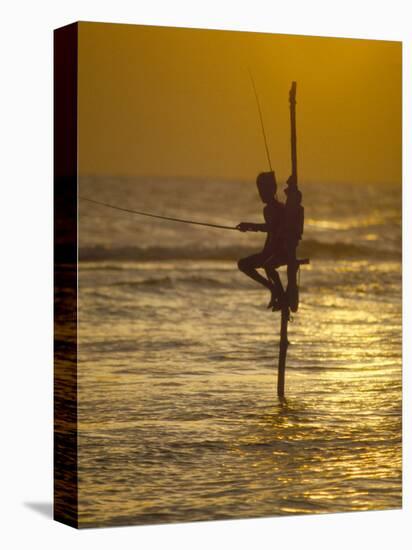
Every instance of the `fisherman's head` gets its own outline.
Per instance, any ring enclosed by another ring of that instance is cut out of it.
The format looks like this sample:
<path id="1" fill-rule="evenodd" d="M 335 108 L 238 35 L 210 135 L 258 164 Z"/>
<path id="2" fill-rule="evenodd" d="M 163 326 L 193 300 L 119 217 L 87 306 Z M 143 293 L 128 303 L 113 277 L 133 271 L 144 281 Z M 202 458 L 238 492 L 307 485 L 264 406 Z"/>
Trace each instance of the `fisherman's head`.
<path id="1" fill-rule="evenodd" d="M 264 172 L 260 173 L 257 177 L 256 182 L 258 188 L 259 194 L 263 203 L 268 203 L 274 199 L 277 190 L 277 186 L 274 172 L 272 171 L 270 172 Z"/>

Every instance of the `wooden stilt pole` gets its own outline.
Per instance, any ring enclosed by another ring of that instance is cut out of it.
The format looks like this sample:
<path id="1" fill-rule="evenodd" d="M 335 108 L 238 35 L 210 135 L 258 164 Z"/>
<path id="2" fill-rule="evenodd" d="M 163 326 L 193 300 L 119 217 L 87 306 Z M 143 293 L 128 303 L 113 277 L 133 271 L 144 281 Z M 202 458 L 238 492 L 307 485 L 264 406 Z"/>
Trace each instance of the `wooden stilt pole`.
<path id="1" fill-rule="evenodd" d="M 297 83 L 293 81 L 289 92 L 291 135 L 291 157 L 292 171 L 291 178 L 288 182 L 288 189 L 286 205 L 287 212 L 292 214 L 292 220 L 296 219 L 296 214 L 301 212 L 302 221 L 300 231 L 300 235 L 295 231 L 300 229 L 292 226 L 292 245 L 297 236 L 301 238 L 303 230 L 303 209 L 300 205 L 301 201 L 298 196 L 297 153 L 296 120 L 296 93 Z M 281 402 L 285 402 L 285 375 L 287 348 L 289 344 L 288 339 L 288 324 L 290 317 L 290 311 L 289 306 L 291 305 L 293 311 L 297 311 L 299 300 L 298 294 L 293 300 L 291 304 L 282 285 L 283 295 L 283 307 L 281 311 L 281 319 L 278 370 L 277 391 L 278 398 Z M 296 260 L 296 252 L 297 240 L 294 245 L 293 260 L 293 264 L 291 264 L 292 258 L 292 252 L 289 252 L 288 277 L 288 285 L 293 289 L 296 284 L 296 270 L 300 265 L 309 263 L 309 259 Z M 291 273 L 293 273 L 293 281 L 290 281 Z"/>
<path id="2" fill-rule="evenodd" d="M 284 306 L 281 311 L 281 322 L 280 333 L 279 354 L 278 369 L 277 394 L 280 401 L 285 401 L 285 374 L 287 350 L 289 344 L 288 337 L 288 324 L 290 316 L 289 304 L 286 293 L 282 284 L 280 284 L 282 289 Z M 297 259 L 297 265 L 306 265 L 310 263 L 310 259 L 306 258 L 304 259 Z"/>
<path id="3" fill-rule="evenodd" d="M 277 387 L 277 394 L 280 401 L 285 401 L 285 377 L 286 359 L 288 344 L 288 337 L 287 330 L 288 332 L 289 312 L 289 306 L 287 305 L 282 308 L 281 313 L 280 341 L 279 348 L 278 374 Z M 287 300 L 283 301 L 287 304 Z"/>

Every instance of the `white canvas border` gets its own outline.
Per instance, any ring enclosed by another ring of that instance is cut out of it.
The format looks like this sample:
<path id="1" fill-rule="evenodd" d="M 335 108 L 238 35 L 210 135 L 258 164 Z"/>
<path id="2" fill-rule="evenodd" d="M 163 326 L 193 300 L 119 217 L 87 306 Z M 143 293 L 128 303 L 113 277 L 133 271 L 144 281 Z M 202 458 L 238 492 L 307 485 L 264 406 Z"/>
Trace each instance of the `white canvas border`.
<path id="1" fill-rule="evenodd" d="M 408 371 L 411 355 L 407 339 L 410 332 L 410 244 L 411 194 L 408 186 L 410 178 L 411 92 L 411 53 L 412 37 L 408 1 L 380 2 L 376 0 L 266 2 L 256 0 L 252 3 L 224 0 L 209 0 L 208 4 L 185 1 L 168 1 L 135 2 L 131 0 L 54 2 L 45 0 L 37 2 L 14 1 L 3 5 L 2 54 L 1 116 L 2 140 L 2 213 L 0 217 L 2 241 L 1 301 L 3 325 L 2 354 L 3 396 L 1 402 L 4 423 L 1 460 L 4 477 L 1 502 L 2 540 L 7 540 L 6 548 L 22 548 L 41 545 L 46 548 L 113 548 L 114 544 L 122 548 L 271 548 L 282 544 L 291 549 L 325 549 L 406 548 L 410 538 L 411 504 L 410 377 Z M 404 42 L 404 434 L 404 510 L 236 521 L 94 530 L 78 532 L 53 522 L 30 507 L 30 503 L 51 503 L 52 494 L 52 127 L 52 29 L 76 20 L 87 20 L 275 32 L 297 34 L 400 40 Z"/>

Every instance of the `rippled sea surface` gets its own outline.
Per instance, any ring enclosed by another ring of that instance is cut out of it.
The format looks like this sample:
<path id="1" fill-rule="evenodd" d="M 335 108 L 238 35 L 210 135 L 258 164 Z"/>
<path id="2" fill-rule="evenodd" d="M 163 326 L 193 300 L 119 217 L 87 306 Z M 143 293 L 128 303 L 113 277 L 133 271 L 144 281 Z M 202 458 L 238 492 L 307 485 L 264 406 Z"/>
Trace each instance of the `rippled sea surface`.
<path id="1" fill-rule="evenodd" d="M 79 509 L 81 526 L 151 523 L 397 508 L 401 506 L 401 316 L 400 207 L 397 193 L 391 188 L 357 188 L 347 185 L 333 187 L 334 201 L 324 199 L 329 189 L 311 184 L 304 190 L 307 225 L 301 255 L 310 255 L 312 264 L 301 269 L 301 306 L 290 324 L 286 377 L 287 404 L 279 404 L 276 396 L 279 314 L 265 310 L 269 296 L 236 269 L 236 258 L 260 247 L 262 236 L 196 228 L 140 219 L 90 204 L 80 206 L 79 322 Z M 216 197 L 218 185 L 189 182 L 118 182 L 90 179 L 81 182 L 81 193 L 129 208 L 156 209 L 155 196 L 171 194 L 166 203 L 157 201 L 157 212 L 226 224 L 261 220 L 254 185 L 227 183 L 226 193 L 233 198 L 230 208 Z"/>

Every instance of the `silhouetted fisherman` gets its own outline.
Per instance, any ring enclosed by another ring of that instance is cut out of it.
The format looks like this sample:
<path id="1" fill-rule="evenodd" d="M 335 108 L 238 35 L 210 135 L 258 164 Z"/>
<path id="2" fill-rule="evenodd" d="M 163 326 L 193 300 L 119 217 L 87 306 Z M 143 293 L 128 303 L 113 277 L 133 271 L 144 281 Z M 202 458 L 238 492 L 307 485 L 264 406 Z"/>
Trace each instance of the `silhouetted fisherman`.
<path id="1" fill-rule="evenodd" d="M 267 232 L 266 240 L 262 251 L 258 253 L 239 260 L 238 266 L 241 271 L 268 289 L 272 295 L 268 307 L 275 311 L 280 310 L 283 305 L 284 295 L 279 275 L 276 268 L 287 263 L 287 252 L 285 244 L 286 228 L 284 222 L 286 205 L 279 201 L 276 196 L 277 186 L 274 171 L 259 174 L 256 181 L 260 197 L 265 206 L 263 212 L 265 223 L 258 223 L 242 222 L 236 227 L 241 231 Z M 260 268 L 265 270 L 266 278 L 256 270 Z"/>
<path id="2" fill-rule="evenodd" d="M 263 212 L 265 223 L 261 224 L 246 222 L 241 223 L 236 227 L 242 231 L 256 231 L 268 233 L 263 249 L 261 252 L 239 260 L 238 266 L 241 271 L 271 291 L 271 297 L 268 307 L 275 311 L 282 309 L 285 299 L 292 312 L 296 312 L 299 304 L 299 297 L 297 281 L 297 273 L 299 265 L 296 256 L 296 250 L 303 233 L 304 219 L 304 210 L 301 205 L 302 195 L 298 189 L 294 176 L 289 177 L 285 191 L 287 199 L 285 204 L 279 201 L 276 195 L 277 187 L 274 172 L 265 172 L 258 175 L 256 182 L 261 199 L 265 206 Z M 279 275 L 276 269 L 283 265 L 287 265 L 287 276 L 288 280 L 285 297 Z M 266 278 L 257 271 L 260 268 L 265 270 Z"/>

